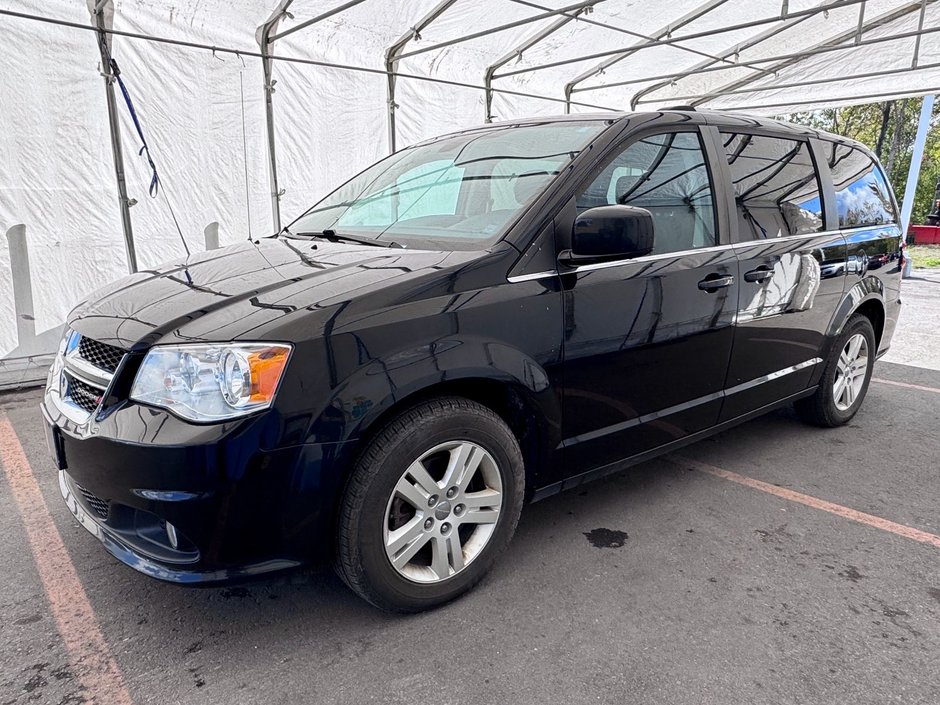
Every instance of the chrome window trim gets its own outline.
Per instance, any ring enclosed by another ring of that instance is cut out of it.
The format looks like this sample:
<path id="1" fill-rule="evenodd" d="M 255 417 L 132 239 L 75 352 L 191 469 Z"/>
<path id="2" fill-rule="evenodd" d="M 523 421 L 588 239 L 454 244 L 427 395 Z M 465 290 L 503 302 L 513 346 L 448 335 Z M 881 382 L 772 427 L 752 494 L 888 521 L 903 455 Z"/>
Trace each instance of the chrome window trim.
<path id="1" fill-rule="evenodd" d="M 570 274 L 654 261 L 675 257 L 681 257 L 699 253 L 716 252 L 726 250 L 736 251 L 753 247 L 784 242 L 808 240 L 819 238 L 842 236 L 859 232 L 893 227 L 900 228 L 896 223 L 871 226 L 860 226 L 851 228 L 830 230 L 773 238 L 750 240 L 707 247 L 690 249 L 626 259 L 615 260 L 571 267 L 563 271 L 547 271 L 506 277 L 508 282 L 515 283 L 536 280 L 564 274 Z"/>
<path id="2" fill-rule="evenodd" d="M 511 283 L 515 283 L 538 280 L 539 279 L 556 276 L 558 275 L 558 271 L 545 271 L 534 273 L 521 275 L 509 276 L 507 277 L 507 281 Z"/>

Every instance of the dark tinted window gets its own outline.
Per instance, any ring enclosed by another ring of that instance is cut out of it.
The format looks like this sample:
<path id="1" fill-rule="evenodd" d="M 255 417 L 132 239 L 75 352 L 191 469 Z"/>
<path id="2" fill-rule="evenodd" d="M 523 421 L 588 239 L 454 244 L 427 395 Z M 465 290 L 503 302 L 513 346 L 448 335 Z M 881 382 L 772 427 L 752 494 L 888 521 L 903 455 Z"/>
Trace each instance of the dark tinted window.
<path id="1" fill-rule="evenodd" d="M 738 227 L 740 239 L 763 239 L 817 232 L 824 228 L 819 181 L 808 143 L 789 139 L 746 134 L 721 133 L 730 169 L 737 209 Z"/>
<path id="2" fill-rule="evenodd" d="M 717 245 L 713 192 L 701 143 L 698 134 L 682 132 L 654 135 L 632 143 L 610 162 L 577 199 L 578 211 L 598 206 L 620 204 L 645 208 L 652 213 L 655 225 L 654 254 L 673 252 Z"/>
<path id="3" fill-rule="evenodd" d="M 831 144 L 829 164 L 832 174 L 836 195 L 836 202 L 840 227 L 853 227 L 893 223 L 897 220 L 889 188 L 880 169 L 869 156 L 859 150 L 845 145 Z"/>

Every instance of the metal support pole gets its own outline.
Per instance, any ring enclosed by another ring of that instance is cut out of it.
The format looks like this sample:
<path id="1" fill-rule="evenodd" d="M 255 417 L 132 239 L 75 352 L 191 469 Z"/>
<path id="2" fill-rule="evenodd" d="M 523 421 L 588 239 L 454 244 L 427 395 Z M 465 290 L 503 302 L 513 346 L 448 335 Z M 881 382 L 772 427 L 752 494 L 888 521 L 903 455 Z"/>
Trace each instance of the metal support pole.
<path id="1" fill-rule="evenodd" d="M 413 39 L 420 39 L 420 33 L 457 1 L 455 0 L 441 0 L 438 4 L 393 44 L 387 48 L 385 55 L 385 70 L 387 77 L 388 140 L 390 153 L 395 153 L 397 146 L 396 110 L 398 106 L 395 101 L 397 71 L 397 66 L 406 45 Z"/>
<path id="2" fill-rule="evenodd" d="M 273 77 L 273 59 L 270 53 L 273 45 L 271 37 L 286 13 L 293 0 L 281 0 L 280 4 L 269 19 L 261 26 L 256 34 L 257 40 L 261 48 L 265 99 L 266 134 L 268 145 L 268 161 L 269 181 L 271 192 L 272 218 L 275 232 L 279 233 L 281 229 L 280 206 L 280 198 L 283 193 L 278 184 L 276 155 L 276 144 L 274 118 L 273 94 L 276 81 Z"/>
<path id="3" fill-rule="evenodd" d="M 110 37 L 106 33 L 112 23 L 114 9 L 111 0 L 103 3 L 89 0 L 89 9 L 97 31 L 96 36 L 98 40 L 101 60 L 101 70 L 105 83 L 110 137 L 121 218 L 129 272 L 134 274 L 137 270 L 137 260 L 130 211 L 131 202 L 127 193 L 119 119 L 114 92 L 114 79 L 109 65 Z"/>
<path id="4" fill-rule="evenodd" d="M 935 96 L 931 94 L 924 97 L 911 159 L 903 201 L 901 217 L 902 230 L 905 238 L 909 229 L 914 199 L 921 168 L 926 139 L 933 110 Z"/>
<path id="5" fill-rule="evenodd" d="M 565 14 L 512 49 L 487 67 L 484 74 L 485 98 L 485 123 L 492 123 L 492 105 L 494 94 L 492 87 L 493 76 L 497 70 L 515 58 L 519 58 L 527 51 L 572 21 L 576 19 L 582 14 L 591 12 L 596 4 L 605 0 L 595 0 L 595 2 L 586 5 L 569 14 Z M 566 101 L 566 112 L 570 112 L 570 103 Z"/>
<path id="6" fill-rule="evenodd" d="M 661 39 L 670 37 L 673 32 L 695 21 L 719 7 L 725 4 L 726 0 L 708 0 L 682 17 L 664 26 L 649 37 L 635 46 L 642 46 L 651 41 L 657 41 Z M 636 53 L 640 49 L 628 49 L 623 52 L 612 57 L 607 58 L 587 71 L 583 72 L 564 85 L 566 115 L 570 111 L 572 93 L 576 91 L 576 86 L 589 78 L 596 76 L 608 68 Z M 712 57 L 718 62 L 722 61 L 722 57 Z"/>

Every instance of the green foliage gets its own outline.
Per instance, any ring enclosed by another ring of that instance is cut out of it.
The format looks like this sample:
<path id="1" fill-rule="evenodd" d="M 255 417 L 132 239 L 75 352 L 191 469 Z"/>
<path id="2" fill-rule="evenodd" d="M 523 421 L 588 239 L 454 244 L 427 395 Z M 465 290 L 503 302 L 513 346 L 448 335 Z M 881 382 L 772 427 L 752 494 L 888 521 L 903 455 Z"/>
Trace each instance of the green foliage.
<path id="1" fill-rule="evenodd" d="M 916 98 L 791 114 L 783 117 L 789 121 L 849 137 L 865 144 L 878 154 L 899 200 L 903 199 L 922 100 Z M 940 100 L 934 109 L 915 195 L 911 223 L 916 224 L 923 223 L 927 215 L 933 208 L 934 193 L 940 178 Z"/>
<path id="2" fill-rule="evenodd" d="M 940 268 L 940 245 L 921 245 L 909 247 L 906 251 L 907 255 L 913 260 L 914 268 Z"/>

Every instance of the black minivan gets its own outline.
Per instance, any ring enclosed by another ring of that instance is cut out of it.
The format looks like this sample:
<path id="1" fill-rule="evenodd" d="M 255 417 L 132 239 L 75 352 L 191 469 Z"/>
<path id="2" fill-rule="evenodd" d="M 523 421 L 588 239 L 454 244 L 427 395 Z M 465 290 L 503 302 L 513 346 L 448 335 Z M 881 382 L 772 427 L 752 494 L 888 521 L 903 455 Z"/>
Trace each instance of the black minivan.
<path id="1" fill-rule="evenodd" d="M 860 144 L 810 129 L 757 118 L 680 109 L 645 113 L 564 116 L 504 122 L 441 137 L 401 150 L 354 177 L 274 236 L 200 254 L 119 280 L 92 295 L 72 312 L 41 404 L 68 509 L 121 561 L 153 577 L 180 583 L 213 583 L 329 558 L 352 590 L 381 608 L 412 612 L 444 603 L 474 586 L 509 542 L 524 504 L 664 453 L 791 402 L 806 421 L 825 426 L 843 425 L 859 410 L 877 357 L 887 350 L 897 320 L 903 252 L 896 203 L 876 158 Z"/>

